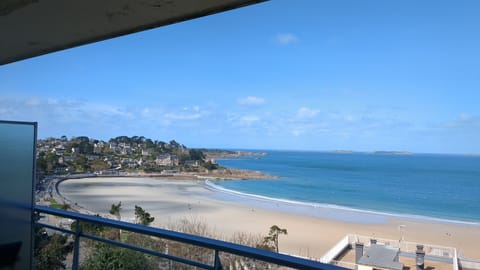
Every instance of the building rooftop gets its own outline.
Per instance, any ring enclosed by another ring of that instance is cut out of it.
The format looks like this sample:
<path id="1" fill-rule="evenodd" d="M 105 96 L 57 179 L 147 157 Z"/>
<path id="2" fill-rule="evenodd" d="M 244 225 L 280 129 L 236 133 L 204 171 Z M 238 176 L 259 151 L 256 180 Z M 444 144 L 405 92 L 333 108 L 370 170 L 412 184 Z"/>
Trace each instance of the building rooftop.
<path id="1" fill-rule="evenodd" d="M 372 244 L 365 253 L 359 260 L 358 264 L 363 265 L 372 266 L 377 268 L 381 268 L 399 270 L 403 270 L 403 264 L 398 262 L 399 248 L 390 247 L 376 244 Z"/>

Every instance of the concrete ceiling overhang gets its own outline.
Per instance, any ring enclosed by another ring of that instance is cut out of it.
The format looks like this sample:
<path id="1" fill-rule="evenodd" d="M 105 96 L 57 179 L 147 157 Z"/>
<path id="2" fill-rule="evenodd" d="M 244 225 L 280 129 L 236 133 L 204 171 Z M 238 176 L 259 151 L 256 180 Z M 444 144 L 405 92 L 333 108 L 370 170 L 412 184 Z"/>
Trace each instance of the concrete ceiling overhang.
<path id="1" fill-rule="evenodd" d="M 56 51 L 111 38 L 212 14 L 264 1 L 266 0 L 0 0 L 0 65 Z"/>

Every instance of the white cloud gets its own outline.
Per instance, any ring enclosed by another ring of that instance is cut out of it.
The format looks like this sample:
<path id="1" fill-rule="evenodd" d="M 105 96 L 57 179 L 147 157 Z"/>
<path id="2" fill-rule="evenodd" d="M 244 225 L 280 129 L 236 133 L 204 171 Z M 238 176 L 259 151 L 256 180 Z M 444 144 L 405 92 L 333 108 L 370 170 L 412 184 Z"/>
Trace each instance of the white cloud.
<path id="1" fill-rule="evenodd" d="M 191 106 L 171 108 L 159 107 L 146 107 L 140 108 L 130 107 L 80 100 L 50 99 L 46 98 L 0 97 L 0 119 L 24 121 L 34 121 L 39 123 L 39 136 L 56 136 L 60 134 L 74 135 L 85 134 L 90 134 L 98 136 L 116 136 L 120 134 L 149 133 L 157 134 L 162 129 L 164 133 L 170 130 L 188 129 L 199 126 L 205 126 L 204 119 L 213 113 L 197 105 Z M 244 123 L 254 120 L 248 118 L 243 120 Z"/>
<path id="2" fill-rule="evenodd" d="M 275 38 L 275 42 L 278 44 L 283 45 L 287 45 L 298 42 L 298 40 L 299 40 L 297 36 L 291 33 L 281 33 L 283 34 L 278 34 Z"/>
<path id="3" fill-rule="evenodd" d="M 38 98 L 33 97 L 31 98 L 30 98 L 26 100 L 25 99 L 25 104 L 29 106 L 37 106 L 42 104 L 42 100 Z"/>
<path id="4" fill-rule="evenodd" d="M 239 118 L 239 122 L 240 124 L 245 126 L 249 126 L 261 120 L 260 119 L 258 116 L 254 115 L 246 115 Z"/>
<path id="5" fill-rule="evenodd" d="M 238 101 L 238 104 L 243 105 L 261 105 L 265 103 L 265 101 L 263 98 L 252 96 L 248 96 L 244 98 L 240 98 Z"/>
<path id="6" fill-rule="evenodd" d="M 208 112 L 199 108 L 201 107 L 196 105 L 191 107 L 182 107 L 181 109 L 173 110 L 168 110 L 161 108 L 152 108 L 148 107 L 143 109 L 141 112 L 142 117 L 149 119 L 159 121 L 169 125 L 171 120 L 195 120 L 199 119 L 208 114 Z"/>
<path id="7" fill-rule="evenodd" d="M 125 108 L 107 104 L 91 103 L 85 102 L 81 102 L 82 105 L 83 103 L 83 109 L 84 111 L 93 112 L 92 116 L 95 116 L 95 114 L 105 115 L 119 117 L 130 119 L 134 116 L 131 112 L 126 110 Z M 52 105 L 50 102 L 47 104 Z"/>
<path id="8" fill-rule="evenodd" d="M 471 122 L 475 120 L 475 117 L 469 114 L 463 113 L 459 115 L 458 115 L 457 119 L 454 121 L 458 122 L 465 123 Z"/>
<path id="9" fill-rule="evenodd" d="M 104 118 L 117 118 L 129 119 L 133 116 L 132 113 L 121 107 L 105 104 L 74 100 L 67 100 L 47 99 L 32 97 L 34 98 L 0 98 L 0 107 L 5 108 L 0 115 L 1 118 L 6 118 L 30 119 L 33 121 L 37 121 L 37 119 L 46 119 L 52 122 L 58 121 L 61 122 L 65 121 L 70 122 L 80 121 L 83 122 L 95 121 L 95 119 Z"/>
<path id="10" fill-rule="evenodd" d="M 350 122 L 354 122 L 358 120 L 356 116 L 352 114 L 348 113 L 341 114 L 336 112 L 332 112 L 327 114 L 328 119 L 329 119 L 332 121 L 339 121 Z M 363 120 L 367 120 L 371 118 L 367 116 L 363 116 L 362 118 Z"/>
<path id="11" fill-rule="evenodd" d="M 465 113 L 461 113 L 452 121 L 448 122 L 445 126 L 449 128 L 461 128 L 459 127 L 466 128 L 476 128 L 480 127 L 480 117 L 473 115 Z"/>
<path id="12" fill-rule="evenodd" d="M 299 136 L 303 134 L 305 131 L 300 129 L 294 129 L 290 130 L 290 133 L 295 136 Z"/>
<path id="13" fill-rule="evenodd" d="M 318 115 L 320 111 L 321 110 L 306 108 L 308 107 L 300 107 L 302 108 L 298 109 L 296 116 L 299 118 L 305 119 L 306 118 L 312 118 Z"/>
<path id="14" fill-rule="evenodd" d="M 313 121 L 291 121 L 285 125 L 288 129 L 289 133 L 294 136 L 298 136 L 312 134 L 316 134 L 332 132 L 331 131 L 328 123 L 321 122 L 321 123 Z"/>
<path id="15" fill-rule="evenodd" d="M 193 120 L 201 118 L 203 116 L 199 113 L 195 113 L 191 114 L 187 113 L 168 113 L 164 114 L 164 116 L 165 118 L 173 120 Z"/>
<path id="16" fill-rule="evenodd" d="M 261 117 L 257 115 L 252 114 L 248 114 L 244 115 L 235 113 L 227 113 L 227 116 L 225 120 L 229 123 L 234 127 L 249 127 L 261 121 Z"/>
<path id="17" fill-rule="evenodd" d="M 307 106 L 285 107 L 273 111 L 266 106 L 252 107 L 244 107 L 234 106 L 227 108 L 204 104 L 172 107 L 157 106 L 145 107 L 127 107 L 90 101 L 38 98 L 10 98 L 0 97 L 0 119 L 13 120 L 38 121 L 40 138 L 49 135 L 89 135 L 106 138 L 126 134 L 142 134 L 153 137 L 158 136 L 182 139 L 190 136 L 193 141 L 202 134 L 210 138 L 227 134 L 224 141 L 235 140 L 247 136 L 255 137 L 270 142 L 290 139 L 295 142 L 321 141 L 319 137 L 331 143 L 352 140 L 360 141 L 378 137 L 396 138 L 390 134 L 397 133 L 405 134 L 413 128 L 406 125 L 404 119 L 379 112 L 367 113 L 352 111 L 332 111 L 327 108 L 319 109 Z M 458 133 L 466 131 L 476 136 L 480 127 L 480 119 L 477 115 L 464 113 L 457 115 L 436 129 L 442 130 L 450 129 Z M 239 104 L 250 106 L 264 104 L 265 99 L 255 96 L 247 96 L 238 100 Z"/>
<path id="18" fill-rule="evenodd" d="M 136 120 L 135 113 L 125 107 L 87 101 L 38 98 L 30 98 L 16 97 L 0 98 L 0 115 L 0 119 L 38 122 L 39 128 L 39 136 L 58 136 L 62 134 L 78 135 L 81 134 L 96 134 L 112 132 L 119 129 L 123 131 L 128 130 L 128 125 Z"/>

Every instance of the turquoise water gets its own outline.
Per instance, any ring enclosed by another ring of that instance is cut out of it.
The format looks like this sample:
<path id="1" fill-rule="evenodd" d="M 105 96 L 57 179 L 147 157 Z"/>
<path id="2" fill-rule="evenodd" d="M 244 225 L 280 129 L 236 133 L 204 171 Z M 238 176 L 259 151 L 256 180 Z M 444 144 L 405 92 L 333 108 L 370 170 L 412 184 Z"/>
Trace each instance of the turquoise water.
<path id="1" fill-rule="evenodd" d="M 251 158 L 217 161 L 223 166 L 261 171 L 273 175 L 280 176 L 280 179 L 239 181 L 222 181 L 215 183 L 224 188 L 244 193 L 308 203 L 338 206 L 393 214 L 421 216 L 442 219 L 480 223 L 480 157 L 466 156 L 420 154 L 410 155 L 368 154 L 361 153 L 345 154 L 315 152 L 269 151 L 268 155 L 259 159 Z"/>

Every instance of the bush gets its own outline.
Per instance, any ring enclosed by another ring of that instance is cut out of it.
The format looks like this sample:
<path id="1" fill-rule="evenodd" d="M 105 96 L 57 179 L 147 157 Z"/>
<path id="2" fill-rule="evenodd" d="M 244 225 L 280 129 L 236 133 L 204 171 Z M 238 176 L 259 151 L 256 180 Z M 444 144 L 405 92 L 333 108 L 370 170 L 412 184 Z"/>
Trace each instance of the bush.
<path id="1" fill-rule="evenodd" d="M 92 255 L 82 264 L 80 269 L 91 270 L 102 270 L 106 269 L 115 270 L 129 270 L 148 269 L 148 261 L 144 254 L 136 251 L 121 248 L 101 243 L 96 245 L 95 249 Z"/>

